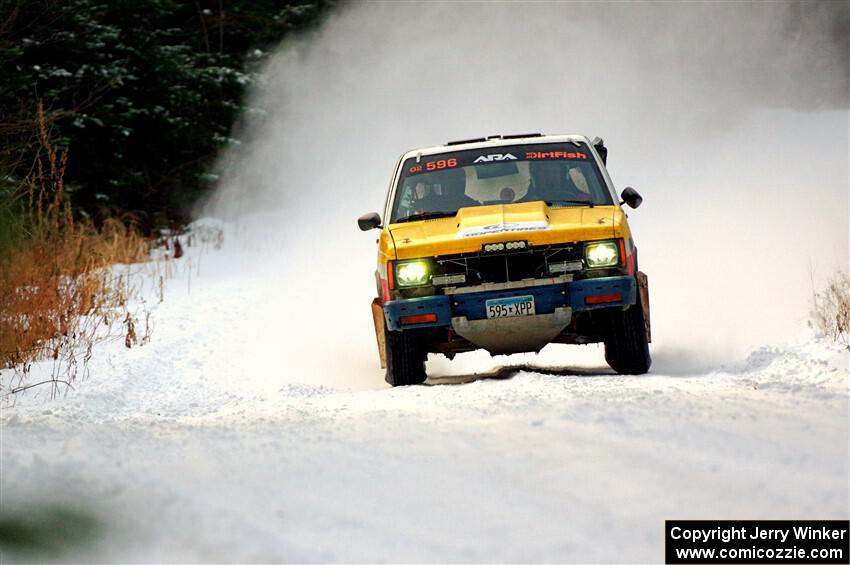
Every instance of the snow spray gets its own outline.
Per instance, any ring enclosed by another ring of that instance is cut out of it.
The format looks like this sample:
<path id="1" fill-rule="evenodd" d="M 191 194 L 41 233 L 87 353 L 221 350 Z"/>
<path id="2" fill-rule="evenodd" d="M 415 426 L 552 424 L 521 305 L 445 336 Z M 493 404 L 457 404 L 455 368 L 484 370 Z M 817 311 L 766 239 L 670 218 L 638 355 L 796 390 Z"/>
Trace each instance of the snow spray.
<path id="1" fill-rule="evenodd" d="M 837 268 L 847 268 L 848 250 L 848 7 L 847 3 L 685 4 L 432 3 L 353 3 L 336 12 L 315 33 L 283 44 L 270 58 L 235 135 L 244 141 L 220 159 L 221 187 L 201 212 L 234 219 L 240 228 L 240 249 L 266 278 L 270 292 L 261 299 L 278 353 L 273 363 L 319 382 L 380 383 L 369 304 L 374 295 L 375 235 L 358 231 L 355 220 L 362 213 L 382 210 L 389 176 L 398 156 L 407 149 L 491 134 L 574 133 L 603 137 L 610 150 L 608 165 L 618 191 L 633 185 L 645 198 L 640 210 L 627 210 L 639 250 L 639 267 L 649 275 L 656 373 L 734 360 L 750 348 L 795 336 L 806 324 L 813 286 Z M 567 367 L 579 346 L 556 346 L 558 359 Z"/>

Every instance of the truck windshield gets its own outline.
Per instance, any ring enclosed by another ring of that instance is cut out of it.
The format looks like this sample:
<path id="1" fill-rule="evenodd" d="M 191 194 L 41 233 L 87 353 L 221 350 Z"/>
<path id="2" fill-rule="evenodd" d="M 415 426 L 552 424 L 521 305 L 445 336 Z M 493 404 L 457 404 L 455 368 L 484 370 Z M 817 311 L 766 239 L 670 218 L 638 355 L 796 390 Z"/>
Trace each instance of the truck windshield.
<path id="1" fill-rule="evenodd" d="M 543 201 L 554 207 L 608 205 L 613 202 L 589 149 L 586 144 L 562 143 L 540 144 L 491 147 L 422 156 L 418 161 L 414 156 L 404 161 L 393 205 L 391 223 L 419 220 L 453 215 L 461 208 L 475 206 L 522 202 Z"/>

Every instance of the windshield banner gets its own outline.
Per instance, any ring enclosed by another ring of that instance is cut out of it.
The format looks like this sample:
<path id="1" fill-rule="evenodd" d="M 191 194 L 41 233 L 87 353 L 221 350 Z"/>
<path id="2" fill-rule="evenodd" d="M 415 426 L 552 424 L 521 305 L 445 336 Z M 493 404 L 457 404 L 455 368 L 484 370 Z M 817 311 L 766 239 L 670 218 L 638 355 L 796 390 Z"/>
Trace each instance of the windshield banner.
<path id="1" fill-rule="evenodd" d="M 530 145 L 486 148 L 434 155 L 408 159 L 404 167 L 404 177 L 441 170 L 452 169 L 471 165 L 504 164 L 516 161 L 547 160 L 565 160 L 586 161 L 591 159 L 587 147 L 576 147 L 573 143 L 557 144 L 550 143 Z"/>

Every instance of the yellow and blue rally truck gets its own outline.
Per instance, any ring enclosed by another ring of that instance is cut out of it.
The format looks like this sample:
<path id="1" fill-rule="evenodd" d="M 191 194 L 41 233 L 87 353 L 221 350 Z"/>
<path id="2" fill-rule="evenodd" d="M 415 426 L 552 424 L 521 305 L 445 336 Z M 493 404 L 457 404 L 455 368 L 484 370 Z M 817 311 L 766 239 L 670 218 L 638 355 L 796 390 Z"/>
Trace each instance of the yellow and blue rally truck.
<path id="1" fill-rule="evenodd" d="M 637 252 L 622 204 L 637 208 L 643 199 L 632 187 L 626 187 L 618 198 L 606 168 L 607 150 L 602 140 L 576 135 L 523 134 L 491 136 L 409 151 L 399 159 L 389 187 L 383 217 L 373 212 L 357 219 L 361 230 L 381 229 L 378 244 L 377 294 L 372 309 L 382 367 L 386 367 L 386 380 L 393 386 L 423 383 L 426 379 L 425 362 L 428 352 L 453 355 L 482 348 L 494 355 L 538 351 L 550 343 L 582 344 L 604 342 L 606 362 L 619 374 L 644 374 L 651 368 L 647 277 L 638 270 Z"/>

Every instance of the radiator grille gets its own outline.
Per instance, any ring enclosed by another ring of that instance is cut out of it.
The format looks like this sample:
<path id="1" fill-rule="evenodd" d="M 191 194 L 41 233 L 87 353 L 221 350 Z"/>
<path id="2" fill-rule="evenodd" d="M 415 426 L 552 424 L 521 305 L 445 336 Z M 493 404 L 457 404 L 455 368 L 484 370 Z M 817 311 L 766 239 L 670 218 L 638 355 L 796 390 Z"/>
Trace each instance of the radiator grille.
<path id="1" fill-rule="evenodd" d="M 466 285 L 475 285 L 485 283 L 500 283 L 517 281 L 525 279 L 546 277 L 549 273 L 547 266 L 550 262 L 582 261 L 582 246 L 578 244 L 533 247 L 522 250 L 515 250 L 493 253 L 472 253 L 449 256 L 442 256 L 436 259 L 436 266 L 434 274 L 466 274 Z"/>

